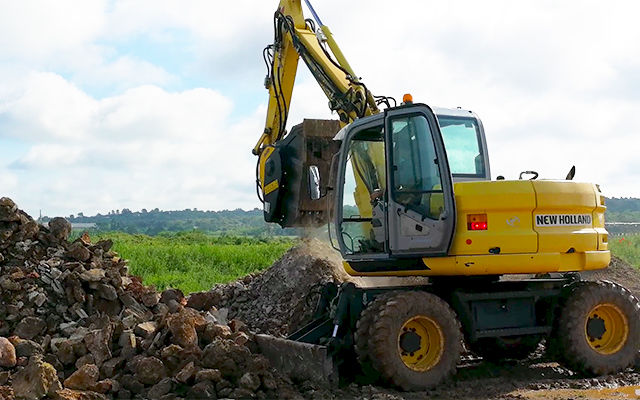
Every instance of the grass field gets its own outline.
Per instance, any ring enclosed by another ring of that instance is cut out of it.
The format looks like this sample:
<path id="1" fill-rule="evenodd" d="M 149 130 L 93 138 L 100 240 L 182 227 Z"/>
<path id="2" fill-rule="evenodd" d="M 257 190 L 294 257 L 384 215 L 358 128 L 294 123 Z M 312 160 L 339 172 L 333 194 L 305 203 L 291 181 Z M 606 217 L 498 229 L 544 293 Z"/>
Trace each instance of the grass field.
<path id="1" fill-rule="evenodd" d="M 611 252 L 637 268 L 640 268 L 640 235 L 629 235 L 625 236 L 609 237 L 609 245 Z"/>
<path id="2" fill-rule="evenodd" d="M 159 289 L 170 287 L 181 288 L 185 293 L 207 290 L 217 283 L 229 282 L 251 273 L 263 270 L 269 266 L 297 242 L 294 238 L 273 238 L 263 239 L 248 237 L 216 236 L 198 232 L 185 232 L 161 234 L 157 236 L 135 235 L 117 232 L 108 232 L 92 235 L 93 242 L 103 238 L 111 238 L 114 242 L 114 249 L 124 258 L 128 259 L 131 273 L 142 277 L 145 284 L 154 285 Z M 610 246 L 612 253 L 640 269 L 640 235 L 635 235 L 611 237 Z"/>
<path id="3" fill-rule="evenodd" d="M 117 232 L 108 232 L 91 236 L 93 242 L 105 238 L 111 238 L 115 244 L 113 248 L 123 258 L 129 260 L 130 274 L 141 276 L 145 284 L 154 285 L 159 289 L 170 287 L 178 288 L 187 293 L 210 289 L 215 283 L 225 283 L 254 272 L 260 271 L 269 266 L 296 243 L 295 239 L 283 238 L 257 239 L 259 238 L 214 236 L 198 232 L 180 232 L 155 236 L 135 235 Z"/>

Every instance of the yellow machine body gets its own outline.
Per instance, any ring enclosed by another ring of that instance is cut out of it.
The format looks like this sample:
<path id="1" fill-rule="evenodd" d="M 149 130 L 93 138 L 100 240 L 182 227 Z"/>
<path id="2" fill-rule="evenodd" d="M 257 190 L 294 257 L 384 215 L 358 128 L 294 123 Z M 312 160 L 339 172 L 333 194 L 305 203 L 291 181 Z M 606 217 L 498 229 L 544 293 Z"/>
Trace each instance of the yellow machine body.
<path id="1" fill-rule="evenodd" d="M 389 270 L 363 273 L 355 271 L 345 260 L 344 267 L 349 274 L 355 276 L 389 276 L 415 275 L 432 276 L 534 274 L 590 270 L 606 268 L 609 264 L 608 235 L 604 227 L 605 199 L 595 184 L 568 181 L 528 180 L 508 181 L 493 181 L 459 182 L 454 184 L 457 222 L 452 244 L 447 256 L 423 258 L 425 270 L 397 271 L 390 260 Z M 468 215 L 486 215 L 487 230 L 469 230 Z"/>

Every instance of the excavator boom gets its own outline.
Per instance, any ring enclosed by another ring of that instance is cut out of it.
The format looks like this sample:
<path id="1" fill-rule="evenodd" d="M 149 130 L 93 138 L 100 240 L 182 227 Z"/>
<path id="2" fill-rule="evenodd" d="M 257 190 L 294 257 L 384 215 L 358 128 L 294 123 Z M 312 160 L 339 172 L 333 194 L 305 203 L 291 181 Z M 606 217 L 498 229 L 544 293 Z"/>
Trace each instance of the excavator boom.
<path id="1" fill-rule="evenodd" d="M 338 145 L 331 140 L 340 128 L 359 118 L 379 113 L 378 103 L 389 103 L 393 99 L 382 96 L 376 98 L 356 75 L 335 40 L 328 26 L 324 25 L 308 0 L 304 0 L 316 20 L 304 18 L 300 0 L 281 0 L 274 16 L 274 42 L 266 47 L 263 54 L 267 68 L 265 86 L 269 92 L 269 101 L 264 131 L 252 151 L 259 157 L 256 172 L 256 181 L 258 196 L 263 203 L 265 221 L 278 223 L 284 227 L 318 225 L 328 222 L 331 213 L 326 208 L 312 202 L 306 187 L 308 166 L 316 165 L 324 177 L 329 175 L 331 160 L 338 150 Z M 339 120 L 335 123 L 325 122 L 306 122 L 293 128 L 289 134 L 286 129 L 298 64 L 301 58 L 329 100 L 329 108 L 338 114 Z M 364 182 L 359 182 L 357 189 L 363 199 L 368 196 Z M 326 200 L 332 202 L 330 195 Z"/>

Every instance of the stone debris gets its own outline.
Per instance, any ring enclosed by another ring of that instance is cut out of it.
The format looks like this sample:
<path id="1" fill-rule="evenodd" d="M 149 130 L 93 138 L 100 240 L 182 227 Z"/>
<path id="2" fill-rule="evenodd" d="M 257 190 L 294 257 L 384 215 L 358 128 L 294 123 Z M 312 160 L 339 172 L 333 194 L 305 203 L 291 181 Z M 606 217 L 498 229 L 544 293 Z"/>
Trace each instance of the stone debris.
<path id="1" fill-rule="evenodd" d="M 3 337 L 0 337 L 0 367 L 10 368 L 15 366 L 17 362 L 16 355 L 16 350 L 13 344 L 7 339 Z"/>
<path id="2" fill-rule="evenodd" d="M 111 250 L 113 243 L 107 239 L 93 244 L 87 234 L 70 243 L 71 226 L 64 218 L 53 218 L 47 226 L 39 225 L 5 196 L 0 202 L 0 398 L 39 399 L 46 397 L 61 399 L 105 399 L 126 398 L 155 399 L 218 398 L 271 398 L 299 396 L 292 384 L 275 373 L 262 355 L 257 354 L 253 333 L 236 318 L 239 314 L 236 308 L 215 307 L 224 303 L 222 294 L 215 291 L 185 297 L 179 289 L 169 289 L 159 293 L 152 287 L 145 287 L 139 278 L 129 275 L 126 262 Z"/>
<path id="3" fill-rule="evenodd" d="M 26 367 L 20 370 L 13 375 L 11 385 L 17 399 L 34 400 L 40 399 L 47 395 L 54 396 L 62 387 L 58 378 L 56 369 L 49 363 L 43 361 L 42 356 L 38 355 L 30 359 Z"/>
<path id="4" fill-rule="evenodd" d="M 198 310 L 204 310 L 217 307 L 219 311 L 206 313 L 205 318 L 223 325 L 227 325 L 227 319 L 236 319 L 247 322 L 252 330 L 262 333 L 285 336 L 303 326 L 310 321 L 323 286 L 329 282 L 340 283 L 348 278 L 331 252 L 319 240 L 310 240 L 291 249 L 270 268 L 262 273 L 247 276 L 235 282 L 216 285 L 211 291 L 191 294 L 186 304 Z"/>
<path id="5" fill-rule="evenodd" d="M 91 388 L 97 383 L 99 376 L 99 372 L 98 367 L 94 364 L 84 364 L 76 371 L 69 376 L 64 382 L 64 387 L 71 389 L 83 390 L 87 390 Z"/>

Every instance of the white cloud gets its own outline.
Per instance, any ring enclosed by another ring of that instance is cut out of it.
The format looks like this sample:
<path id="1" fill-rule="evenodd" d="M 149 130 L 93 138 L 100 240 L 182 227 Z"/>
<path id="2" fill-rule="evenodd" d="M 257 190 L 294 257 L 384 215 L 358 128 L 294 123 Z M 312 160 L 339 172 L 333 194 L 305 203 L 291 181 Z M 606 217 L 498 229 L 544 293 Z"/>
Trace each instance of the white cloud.
<path id="1" fill-rule="evenodd" d="M 214 2 L 207 0 L 190 0 L 178 2 L 167 0 L 130 0 L 126 1 L 116 1 L 109 12 L 110 27 L 112 35 L 127 36 L 134 34 L 152 35 L 161 40 L 167 36 L 167 30 L 174 29 L 185 29 L 193 33 L 197 37 L 233 44 L 238 36 L 254 35 L 255 21 L 263 21 L 267 26 L 271 26 L 270 20 L 277 6 L 277 2 L 256 2 L 252 0 L 240 0 L 232 2 Z"/>
<path id="2" fill-rule="evenodd" d="M 28 140 L 44 140 L 79 138 L 86 132 L 92 115 L 97 105 L 96 101 L 72 84 L 57 74 L 51 73 L 32 73 L 25 77 L 19 86 L 21 90 L 14 89 L 12 97 L 3 99 L 0 103 L 0 117 L 8 120 L 0 136 L 7 135 Z"/>
<path id="3" fill-rule="evenodd" d="M 24 206 L 33 210 L 42 207 L 82 210 L 90 212 L 123 207 L 199 208 L 203 209 L 244 207 L 252 208 L 258 205 L 253 195 L 254 156 L 249 152 L 261 129 L 261 114 L 248 115 L 237 121 L 230 120 L 233 102 L 211 89 L 196 89 L 172 94 L 154 86 L 144 86 L 129 90 L 121 95 L 98 100 L 90 97 L 59 76 L 34 74 L 26 87 L 55 88 L 56 96 L 36 96 L 29 90 L 5 108 L 1 116 L 10 121 L 14 136 L 18 136 L 27 124 L 34 144 L 27 153 L 12 163 L 14 173 L 25 178 L 20 190 L 31 195 Z M 73 106 L 75 98 L 86 98 L 87 107 Z M 61 103 L 71 108 L 68 112 L 60 112 L 59 99 L 68 99 Z M 75 128 L 72 135 L 62 126 Z M 229 197 L 241 201 L 230 204 Z M 47 194 L 39 198 L 38 193 Z"/>
<path id="4" fill-rule="evenodd" d="M 105 10 L 106 0 L 60 0 L 53 2 L 46 2 L 30 0 L 20 1 L 0 0 L 0 52 L 6 57 L 34 60 L 42 60 L 48 57 L 55 56 L 57 52 L 64 51 L 88 44 L 98 37 L 104 28 L 106 20 Z"/>
<path id="5" fill-rule="evenodd" d="M 140 85 L 146 85 L 151 84 L 164 86 L 176 82 L 178 78 L 169 73 L 163 68 L 146 61 L 129 56 L 121 56 L 112 61 L 109 61 L 99 57 L 87 63 L 77 70 L 73 77 L 75 81 L 86 87 L 99 88 L 104 88 L 119 91 Z"/>
<path id="6" fill-rule="evenodd" d="M 16 188 L 18 183 L 18 179 L 16 175 L 0 168 L 0 187 L 8 193 Z"/>

